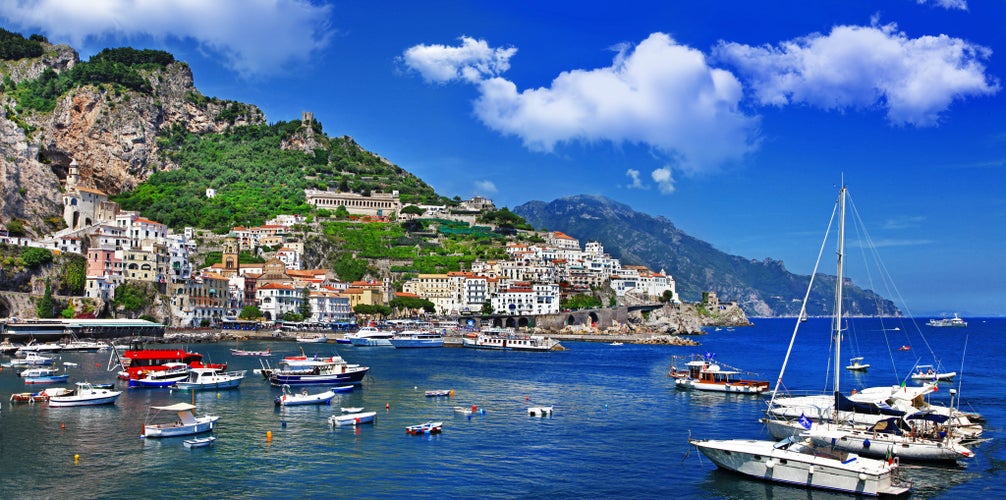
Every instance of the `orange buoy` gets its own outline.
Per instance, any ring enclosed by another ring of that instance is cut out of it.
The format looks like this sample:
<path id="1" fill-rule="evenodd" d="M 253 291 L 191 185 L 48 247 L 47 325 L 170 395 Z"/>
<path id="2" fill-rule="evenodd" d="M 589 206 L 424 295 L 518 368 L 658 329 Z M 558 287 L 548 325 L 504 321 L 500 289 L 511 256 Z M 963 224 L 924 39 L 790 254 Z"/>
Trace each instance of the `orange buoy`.
<path id="1" fill-rule="evenodd" d="M 65 427 L 65 422 L 63 423 L 61 423 L 61 429 L 64 430 L 65 430 L 66 426 Z"/>
<path id="2" fill-rule="evenodd" d="M 474 403 L 471 407 L 472 412 L 476 412 L 477 410 L 477 405 L 474 405 Z"/>
<path id="3" fill-rule="evenodd" d="M 386 403 L 386 410 L 390 410 L 390 403 Z"/>
<path id="4" fill-rule="evenodd" d="M 272 432 L 267 430 L 266 437 L 267 442 L 271 442 L 272 438 Z"/>

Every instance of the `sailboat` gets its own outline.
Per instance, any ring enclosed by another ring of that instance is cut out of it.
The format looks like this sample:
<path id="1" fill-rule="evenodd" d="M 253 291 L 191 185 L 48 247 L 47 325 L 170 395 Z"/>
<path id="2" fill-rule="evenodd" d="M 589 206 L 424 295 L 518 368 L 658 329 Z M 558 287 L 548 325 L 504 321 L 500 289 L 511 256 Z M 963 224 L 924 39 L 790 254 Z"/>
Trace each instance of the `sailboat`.
<path id="1" fill-rule="evenodd" d="M 878 400 L 876 390 L 853 399 L 840 393 L 842 324 L 845 238 L 845 208 L 846 188 L 842 187 L 839 200 L 838 251 L 834 312 L 831 333 L 834 346 L 833 393 L 818 396 L 778 397 L 778 392 L 799 325 L 794 330 L 789 349 L 769 404 L 768 418 L 764 420 L 770 433 L 777 439 L 793 436 L 805 436 L 818 444 L 867 456 L 887 458 L 893 456 L 906 459 L 930 461 L 948 461 L 974 457 L 974 452 L 961 444 L 959 435 L 954 434 L 953 427 L 946 424 L 950 417 L 932 412 L 917 412 L 909 403 L 901 404 L 897 402 L 912 401 L 919 395 L 934 391 L 936 385 L 924 385 L 921 390 L 904 387 L 891 391 L 886 398 Z M 806 307 L 806 296 L 802 309 Z"/>
<path id="2" fill-rule="evenodd" d="M 780 441 L 736 439 L 720 440 L 689 439 L 690 443 L 719 467 L 759 479 L 811 488 L 824 489 L 871 496 L 906 494 L 912 486 L 901 481 L 898 472 L 900 465 L 899 460 L 892 456 L 885 459 L 863 458 L 856 453 L 837 448 L 802 434 L 787 436 Z M 839 205 L 844 218 L 845 190 L 843 185 L 839 198 Z M 806 298 L 799 318 L 805 317 Z M 840 271 L 837 283 L 840 291 L 842 280 Z M 839 265 L 841 270 L 842 249 L 840 244 Z M 809 419 L 804 418 L 800 420 L 809 423 Z M 777 383 L 773 398 L 779 387 Z M 797 330 L 801 322 L 798 318 Z M 808 286 L 807 295 L 811 292 Z"/>

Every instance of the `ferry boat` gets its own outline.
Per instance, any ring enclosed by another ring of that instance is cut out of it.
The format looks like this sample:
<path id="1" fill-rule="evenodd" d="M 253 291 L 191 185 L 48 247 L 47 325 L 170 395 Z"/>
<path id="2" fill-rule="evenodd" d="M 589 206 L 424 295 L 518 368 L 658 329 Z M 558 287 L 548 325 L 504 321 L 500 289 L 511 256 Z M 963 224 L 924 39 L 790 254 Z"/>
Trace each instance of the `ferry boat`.
<path id="1" fill-rule="evenodd" d="M 930 319 L 927 324 L 927 326 L 934 327 L 961 327 L 959 328 L 967 327 L 967 322 L 961 318 L 955 313 L 953 318 Z"/>
<path id="2" fill-rule="evenodd" d="M 674 377 L 676 387 L 683 389 L 691 389 L 718 392 L 755 394 L 764 392 L 769 389 L 769 381 L 753 380 L 741 378 L 744 372 L 713 360 L 712 355 L 695 355 L 692 360 L 686 363 L 687 375 L 683 377 Z"/>
<path id="3" fill-rule="evenodd" d="M 395 331 L 386 330 L 382 330 L 376 327 L 370 326 L 365 326 L 360 328 L 357 332 L 346 334 L 345 337 L 349 339 L 350 343 L 355 346 L 382 346 L 389 347 L 393 345 L 391 340 L 395 335 Z"/>
<path id="4" fill-rule="evenodd" d="M 472 338 L 467 337 L 463 338 L 463 347 L 469 348 L 495 350 L 538 351 L 565 350 L 559 341 L 547 337 L 509 332 L 505 333 L 494 333 L 481 333 Z"/>
<path id="5" fill-rule="evenodd" d="M 123 369 L 118 373 L 118 377 L 123 380 L 136 380 L 142 378 L 151 372 L 170 369 L 172 363 L 183 363 L 192 368 L 213 368 L 226 371 L 227 363 L 204 363 L 202 354 L 181 349 L 146 349 L 135 343 L 119 355 L 117 350 L 112 350 L 112 358 L 118 358 L 119 362 Z"/>
<path id="6" fill-rule="evenodd" d="M 396 348 L 434 348 L 443 346 L 443 336 L 438 332 L 426 331 L 406 330 L 391 338 L 390 342 Z"/>

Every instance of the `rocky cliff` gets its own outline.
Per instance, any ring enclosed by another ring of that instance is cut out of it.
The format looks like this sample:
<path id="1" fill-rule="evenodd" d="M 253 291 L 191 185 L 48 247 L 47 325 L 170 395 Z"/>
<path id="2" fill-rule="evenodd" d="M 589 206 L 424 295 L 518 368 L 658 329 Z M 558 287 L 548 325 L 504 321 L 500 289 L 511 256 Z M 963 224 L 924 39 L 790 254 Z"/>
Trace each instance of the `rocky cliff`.
<path id="1" fill-rule="evenodd" d="M 157 170 L 177 168 L 169 159 L 158 155 L 158 137 L 174 127 L 183 127 L 195 134 L 218 133 L 236 125 L 264 123 L 266 118 L 256 106 L 205 97 L 195 88 L 189 65 L 175 61 L 162 68 L 138 70 L 150 85 L 151 93 L 139 92 L 114 84 L 103 83 L 78 86 L 59 96 L 52 112 L 39 112 L 20 105 L 14 85 L 38 78 L 48 68 L 58 73 L 68 71 L 80 62 L 78 53 L 69 47 L 46 44 L 42 57 L 0 62 L 0 75 L 7 81 L 0 95 L 0 149 L 0 225 L 5 225 L 13 219 L 21 219 L 29 233 L 47 232 L 58 228 L 62 209 L 60 191 L 72 159 L 78 161 L 83 186 L 92 187 L 111 195 L 130 190 Z"/>

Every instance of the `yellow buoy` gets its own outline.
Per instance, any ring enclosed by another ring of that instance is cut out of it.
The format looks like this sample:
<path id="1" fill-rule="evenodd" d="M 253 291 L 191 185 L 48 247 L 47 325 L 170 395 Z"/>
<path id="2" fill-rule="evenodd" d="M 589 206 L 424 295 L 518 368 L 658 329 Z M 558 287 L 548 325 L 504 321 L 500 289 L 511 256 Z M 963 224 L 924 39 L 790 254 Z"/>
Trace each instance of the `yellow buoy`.
<path id="1" fill-rule="evenodd" d="M 267 442 L 271 442 L 272 438 L 272 432 L 267 430 L 266 437 Z"/>
<path id="2" fill-rule="evenodd" d="M 455 392 L 453 389 L 449 391 L 449 394 L 450 398 L 454 398 Z"/>
<path id="3" fill-rule="evenodd" d="M 79 461 L 79 454 L 75 454 L 74 457 L 74 464 L 77 464 Z"/>

